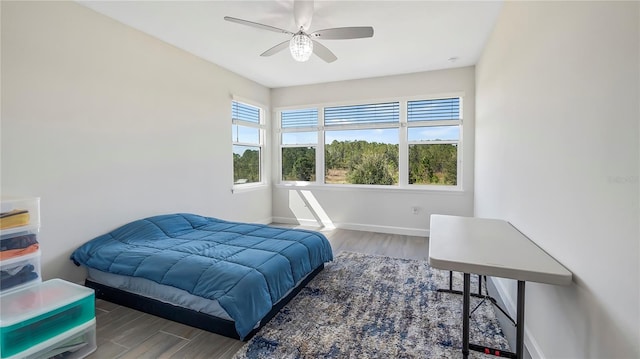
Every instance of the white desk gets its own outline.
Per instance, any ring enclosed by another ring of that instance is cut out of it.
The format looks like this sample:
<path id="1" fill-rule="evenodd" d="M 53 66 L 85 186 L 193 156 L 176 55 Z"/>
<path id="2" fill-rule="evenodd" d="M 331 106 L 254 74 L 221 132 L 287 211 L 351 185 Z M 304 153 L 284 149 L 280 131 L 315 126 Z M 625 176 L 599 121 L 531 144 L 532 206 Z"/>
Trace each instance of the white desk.
<path id="1" fill-rule="evenodd" d="M 467 359 L 469 352 L 469 317 L 470 295 L 470 273 L 514 279 L 518 280 L 518 290 L 516 348 L 515 357 L 522 358 L 524 337 L 524 314 L 525 282 L 529 281 L 566 286 L 572 282 L 572 273 L 565 268 L 509 223 L 503 220 L 441 215 L 431 215 L 429 247 L 429 264 L 434 268 L 464 273 L 463 308 L 463 356 Z M 472 345 L 472 349 L 479 350 L 480 346 Z"/>

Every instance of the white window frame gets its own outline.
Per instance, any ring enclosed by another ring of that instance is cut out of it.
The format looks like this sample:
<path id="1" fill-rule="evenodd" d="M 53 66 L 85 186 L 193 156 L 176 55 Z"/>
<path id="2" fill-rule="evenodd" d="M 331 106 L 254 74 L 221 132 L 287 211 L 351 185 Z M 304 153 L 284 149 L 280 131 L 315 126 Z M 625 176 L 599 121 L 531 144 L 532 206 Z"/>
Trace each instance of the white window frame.
<path id="1" fill-rule="evenodd" d="M 406 97 L 386 98 L 371 100 L 315 104 L 283 107 L 275 109 L 275 113 L 278 119 L 276 132 L 279 148 L 277 185 L 286 187 L 293 186 L 312 186 L 324 189 L 361 189 L 381 191 L 396 191 L 401 190 L 416 191 L 461 192 L 463 188 L 463 151 L 464 143 L 463 136 L 464 130 L 463 126 L 464 118 L 463 106 L 465 101 L 465 96 L 463 92 L 454 92 Z M 398 146 L 398 168 L 398 185 L 331 184 L 325 183 L 325 161 L 324 157 L 325 149 L 325 132 L 335 130 L 382 129 L 386 128 L 397 128 L 399 133 Z M 415 144 L 457 144 L 457 174 L 456 185 L 416 184 L 409 184 L 409 146 Z M 283 181 L 282 176 L 282 147 L 309 147 L 313 145 L 282 145 L 282 133 L 291 132 L 312 132 L 317 130 L 318 136 L 318 141 L 316 145 L 316 181 Z M 399 123 L 358 124 L 338 125 L 324 126 L 324 111 L 325 107 L 352 106 L 381 103 L 399 102 Z M 446 98 L 460 98 L 460 120 L 432 120 L 408 122 L 407 117 L 407 110 L 408 102 L 413 101 L 439 99 Z M 408 127 L 448 126 L 459 125 L 459 139 L 443 141 L 408 141 Z M 282 129 L 280 120 L 283 111 L 287 111 L 313 108 L 318 110 L 318 126 L 292 129 Z"/>
<path id="2" fill-rule="evenodd" d="M 231 164 L 231 171 L 232 193 L 242 190 L 246 190 L 254 188 L 265 187 L 268 183 L 266 169 L 266 160 L 268 155 L 266 152 L 266 134 L 267 128 L 265 116 L 267 110 L 264 105 L 236 96 L 232 96 L 231 103 L 233 107 L 233 102 L 237 102 L 246 105 L 257 108 L 259 111 L 259 123 L 255 123 L 233 118 L 233 114 L 231 112 L 232 126 L 244 126 L 258 129 L 259 137 L 259 143 L 242 142 L 232 138 L 231 152 L 233 157 L 233 146 L 242 146 L 259 147 L 259 182 L 239 183 L 235 183 L 234 176 L 234 164 L 232 159 Z"/>
<path id="3" fill-rule="evenodd" d="M 279 132 L 280 137 L 279 160 L 279 169 L 278 176 L 279 182 L 286 183 L 304 184 L 305 183 L 318 183 L 319 179 L 317 171 L 318 171 L 318 159 L 319 155 L 318 144 L 313 144 L 309 143 L 305 144 L 282 144 L 282 137 L 281 137 L 283 133 L 302 132 L 314 132 L 312 131 L 288 131 L 286 132 Z M 282 164 L 283 148 L 308 148 L 310 147 L 315 149 L 315 181 L 291 181 L 283 179 L 282 168 Z"/>
<path id="4" fill-rule="evenodd" d="M 391 189 L 401 188 L 401 180 L 400 173 L 398 173 L 398 184 L 394 185 L 377 185 L 355 184 L 332 184 L 326 183 L 324 174 L 325 158 L 324 159 L 326 141 L 325 140 L 327 132 L 336 131 L 363 130 L 392 129 L 397 129 L 400 137 L 400 124 L 402 119 L 403 103 L 398 98 L 384 99 L 340 103 L 338 104 L 329 104 L 322 106 L 322 112 L 321 120 L 323 125 L 322 132 L 322 173 L 321 184 L 326 187 L 368 188 Z M 386 104 L 389 103 L 398 103 L 399 117 L 399 122 L 393 122 L 368 123 L 356 124 L 328 125 L 324 124 L 325 117 L 324 113 L 326 108 L 333 107 L 344 107 L 365 105 Z M 401 163 L 400 152 L 401 144 L 398 140 L 398 171 L 400 171 L 400 161 Z"/>
<path id="5" fill-rule="evenodd" d="M 320 170 L 324 171 L 324 163 L 319 168 L 320 161 L 324 161 L 324 152 L 320 153 L 320 141 L 323 140 L 322 131 L 322 126 L 319 125 L 322 118 L 322 109 L 316 106 L 298 106 L 294 108 L 282 108 L 277 111 L 278 125 L 277 134 L 279 147 L 278 154 L 278 162 L 277 183 L 285 183 L 291 185 L 297 185 L 304 186 L 310 184 L 323 184 L 318 174 Z M 282 162 L 283 148 L 297 148 L 300 147 L 314 147 L 315 149 L 316 172 L 315 177 L 315 181 L 287 181 L 282 178 L 282 169 L 283 164 Z M 282 128 L 282 112 L 291 111 L 294 110 L 318 110 L 318 126 L 313 126 L 286 128 Z M 317 132 L 316 143 L 300 144 L 283 144 L 282 137 L 284 133 L 295 133 L 297 132 Z M 322 151 L 324 151 L 324 144 L 322 147 Z"/>
<path id="6" fill-rule="evenodd" d="M 401 161 L 406 167 L 404 173 L 406 186 L 410 187 L 430 189 L 438 188 L 459 190 L 462 189 L 462 164 L 463 140 L 464 96 L 461 94 L 453 95 L 424 96 L 407 99 L 404 103 L 403 107 L 405 114 L 403 118 L 404 122 L 404 139 L 407 143 L 403 147 L 407 152 L 405 155 L 405 161 Z M 424 144 L 428 145 L 447 144 L 456 144 L 457 148 L 457 157 L 456 186 L 448 185 L 414 184 L 408 184 L 409 167 L 408 154 L 410 145 L 421 145 Z M 429 120 L 409 122 L 406 112 L 409 102 L 414 101 L 443 99 L 445 98 L 460 98 L 459 111 L 460 115 L 458 120 Z M 459 126 L 459 140 L 419 141 L 408 141 L 408 129 L 411 127 L 426 127 L 449 126 L 455 126 Z"/>

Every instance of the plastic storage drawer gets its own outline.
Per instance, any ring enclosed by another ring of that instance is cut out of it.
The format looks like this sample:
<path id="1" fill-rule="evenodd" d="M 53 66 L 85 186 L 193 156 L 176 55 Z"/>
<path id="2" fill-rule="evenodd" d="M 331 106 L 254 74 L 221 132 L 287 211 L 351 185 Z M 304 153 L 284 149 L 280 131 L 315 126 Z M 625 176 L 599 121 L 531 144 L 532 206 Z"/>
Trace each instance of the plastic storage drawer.
<path id="1" fill-rule="evenodd" d="M 39 249 L 35 252 L 6 260 L 0 260 L 0 294 L 4 295 L 30 285 L 41 282 L 41 253 Z M 2 318 L 0 321 L 4 322 L 6 315 L 4 312 L 4 305 L 2 305 Z"/>
<path id="2" fill-rule="evenodd" d="M 24 226 L 0 231 L 0 251 L 4 252 L 7 251 L 16 251 L 16 249 L 28 247 L 30 245 L 38 243 L 39 230 L 39 226 Z M 0 258 L 6 258 L 5 253 Z"/>
<path id="3" fill-rule="evenodd" d="M 37 285 L 29 286 L 0 296 L 0 307 L 2 315 L 0 319 L 0 358 L 7 358 L 18 354 L 68 331 L 93 320 L 95 316 L 95 303 L 94 290 L 59 279 L 52 279 Z"/>
<path id="4" fill-rule="evenodd" d="M 52 358 L 77 359 L 84 358 L 95 351 L 97 348 L 95 318 L 89 322 L 68 331 L 39 344 L 6 359 L 33 359 Z"/>
<path id="5" fill-rule="evenodd" d="M 39 227 L 40 223 L 40 198 L 23 198 L 5 197 L 3 196 L 0 200 L 0 212 L 2 215 L 0 218 L 0 229 L 4 231 L 25 226 L 32 226 Z"/>

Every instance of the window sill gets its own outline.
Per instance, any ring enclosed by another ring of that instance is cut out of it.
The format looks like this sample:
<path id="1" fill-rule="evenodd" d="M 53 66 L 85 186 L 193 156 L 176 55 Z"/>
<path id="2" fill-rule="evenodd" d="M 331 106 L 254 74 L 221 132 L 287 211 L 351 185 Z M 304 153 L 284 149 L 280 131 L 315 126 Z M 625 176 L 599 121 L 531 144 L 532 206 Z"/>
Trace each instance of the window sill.
<path id="1" fill-rule="evenodd" d="M 251 183 L 253 184 L 238 185 L 234 185 L 231 190 L 232 194 L 249 192 L 261 190 L 265 190 L 270 188 L 270 185 L 267 183 Z"/>
<path id="2" fill-rule="evenodd" d="M 274 184 L 276 188 L 287 189 L 296 189 L 300 190 L 305 189 L 312 190 L 335 191 L 360 191 L 381 192 L 400 193 L 404 192 L 409 193 L 429 193 L 449 195 L 464 195 L 469 192 L 459 187 L 416 186 L 411 187 L 364 185 L 351 185 L 329 184 L 331 185 L 302 182 L 283 182 L 283 183 Z"/>

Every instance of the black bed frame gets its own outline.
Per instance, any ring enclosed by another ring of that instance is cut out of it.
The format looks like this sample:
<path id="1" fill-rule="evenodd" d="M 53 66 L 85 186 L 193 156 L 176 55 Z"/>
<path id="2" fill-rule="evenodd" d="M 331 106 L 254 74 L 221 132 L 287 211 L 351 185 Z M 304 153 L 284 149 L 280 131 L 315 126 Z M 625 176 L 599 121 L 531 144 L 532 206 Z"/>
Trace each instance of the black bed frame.
<path id="1" fill-rule="evenodd" d="M 235 339 L 240 339 L 233 321 L 227 320 L 204 313 L 181 307 L 129 292 L 111 287 L 85 279 L 85 286 L 94 289 L 96 298 L 101 299 L 170 320 L 218 334 Z M 286 296 L 276 303 L 260 322 L 260 326 L 252 330 L 244 339 L 245 342 L 250 339 L 267 323 L 319 273 L 324 267 L 324 263 L 312 272 L 303 280 Z"/>

